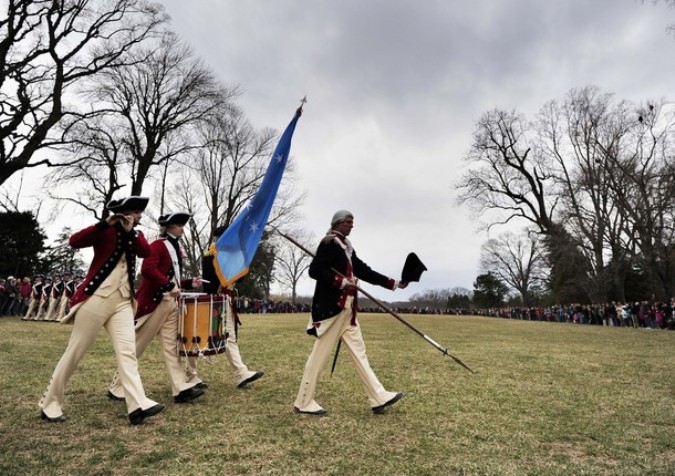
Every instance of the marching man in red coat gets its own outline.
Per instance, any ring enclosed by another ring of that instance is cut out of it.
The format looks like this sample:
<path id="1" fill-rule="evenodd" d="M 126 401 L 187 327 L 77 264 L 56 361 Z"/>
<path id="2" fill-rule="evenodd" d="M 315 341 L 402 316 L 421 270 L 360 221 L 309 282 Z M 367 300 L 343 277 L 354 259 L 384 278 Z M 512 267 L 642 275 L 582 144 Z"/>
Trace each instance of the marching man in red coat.
<path id="1" fill-rule="evenodd" d="M 182 262 L 179 241 L 183 234 L 185 225 L 191 217 L 189 213 L 178 212 L 161 216 L 158 221 L 161 228 L 161 237 L 150 245 L 150 256 L 144 259 L 141 270 L 142 282 L 137 294 L 138 308 L 136 315 L 136 354 L 139 359 L 154 337 L 158 337 L 171 383 L 175 403 L 186 403 L 203 395 L 204 391 L 197 382 L 188 382 L 186 375 L 177 352 L 178 320 L 178 311 L 177 300 L 181 294 L 181 288 L 190 289 L 201 285 L 201 278 L 182 280 Z M 109 388 L 108 397 L 113 400 L 124 400 L 119 370 Z"/>
<path id="2" fill-rule="evenodd" d="M 59 307 L 62 297 L 64 284 L 61 276 L 57 275 L 54 279 L 54 281 L 51 287 L 50 296 L 48 307 L 44 319 L 46 321 L 57 321 L 58 305 Z"/>
<path id="3" fill-rule="evenodd" d="M 94 255 L 87 275 L 71 299 L 71 309 L 61 322 L 75 321 L 67 348 L 56 367 L 46 391 L 39 403 L 42 419 L 48 422 L 62 422 L 66 420 L 62 411 L 66 384 L 84 355 L 94 342 L 101 328 L 105 328 L 111 338 L 126 399 L 129 420 L 131 424 L 136 425 L 164 410 L 164 406 L 147 398 L 140 377 L 135 353 L 134 314 L 135 301 L 133 291 L 136 257 L 147 257 L 150 253 L 149 245 L 141 232 L 134 230 L 147 206 L 148 198 L 133 196 L 124 199 L 109 201 L 107 208 L 113 215 L 72 235 L 69 241 L 73 248 L 93 247 Z"/>
<path id="4" fill-rule="evenodd" d="M 40 298 L 37 309 L 36 315 L 34 320 L 44 320 L 49 304 L 51 296 L 52 284 L 52 279 L 49 277 L 45 277 L 43 281 L 43 285 L 41 289 L 41 293 Z"/>
<path id="5" fill-rule="evenodd" d="M 65 272 L 63 282 L 63 291 L 58 311 L 56 318 L 57 321 L 61 321 L 65 317 L 68 305 L 70 299 L 74 293 L 76 284 L 70 272 Z"/>

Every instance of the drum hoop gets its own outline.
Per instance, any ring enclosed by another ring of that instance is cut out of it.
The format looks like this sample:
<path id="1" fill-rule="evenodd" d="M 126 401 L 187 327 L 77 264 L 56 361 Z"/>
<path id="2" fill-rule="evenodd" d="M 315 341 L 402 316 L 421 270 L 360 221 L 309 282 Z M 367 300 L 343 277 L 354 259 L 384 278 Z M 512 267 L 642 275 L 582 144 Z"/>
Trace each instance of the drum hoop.
<path id="1" fill-rule="evenodd" d="M 208 293 L 198 292 L 183 292 L 185 293 L 181 293 L 181 297 L 190 298 L 204 296 L 208 295 Z"/>
<path id="2" fill-rule="evenodd" d="M 179 341 L 177 345 L 177 353 L 181 356 L 207 356 L 219 354 L 226 350 L 226 337 L 220 341 L 213 340 L 211 333 L 217 316 L 213 316 L 217 306 L 222 306 L 222 315 L 227 311 L 229 303 L 226 295 L 203 293 L 182 293 L 179 299 Z M 200 335 L 198 331 L 200 321 L 200 311 L 203 311 L 208 308 L 207 329 L 207 336 Z M 183 333 L 186 325 L 192 328 L 192 342 L 183 342 L 188 334 Z M 201 342 L 194 341 L 195 338 L 202 338 Z M 192 322 L 185 322 L 190 316 Z"/>
<path id="3" fill-rule="evenodd" d="M 182 293 L 179 299 L 182 302 L 187 304 L 204 303 L 213 302 L 211 301 L 217 300 L 217 296 L 207 293 Z"/>

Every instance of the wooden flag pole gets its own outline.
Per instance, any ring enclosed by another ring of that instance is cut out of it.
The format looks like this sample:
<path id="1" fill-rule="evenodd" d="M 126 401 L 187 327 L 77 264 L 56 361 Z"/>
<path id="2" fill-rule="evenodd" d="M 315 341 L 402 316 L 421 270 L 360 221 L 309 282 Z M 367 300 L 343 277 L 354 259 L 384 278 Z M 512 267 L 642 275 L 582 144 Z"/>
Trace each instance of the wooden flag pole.
<path id="1" fill-rule="evenodd" d="M 356 289 L 376 304 L 425 340 L 441 352 L 452 359 L 458 364 L 473 374 L 476 373 L 472 370 L 458 358 L 448 352 L 447 348 L 445 348 L 418 329 L 385 304 L 357 285 Z M 295 245 L 311 257 L 315 257 L 313 253 L 307 249 L 296 240 L 273 227 L 274 230 L 280 235 Z M 341 277 L 346 278 L 343 274 L 333 268 L 330 269 Z"/>

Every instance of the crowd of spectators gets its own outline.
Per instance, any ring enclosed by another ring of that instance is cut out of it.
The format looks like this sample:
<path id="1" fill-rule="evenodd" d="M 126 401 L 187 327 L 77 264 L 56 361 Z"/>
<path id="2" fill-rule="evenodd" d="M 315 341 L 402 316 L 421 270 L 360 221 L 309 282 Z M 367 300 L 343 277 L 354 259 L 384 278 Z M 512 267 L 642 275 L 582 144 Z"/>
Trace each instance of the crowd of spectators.
<path id="1" fill-rule="evenodd" d="M 480 316 L 509 319 L 579 324 L 650 329 L 664 329 L 675 330 L 675 297 L 669 302 L 653 302 L 647 301 L 623 303 L 617 302 L 602 304 L 575 304 L 532 307 L 499 307 L 484 309 L 437 308 L 433 306 L 397 306 L 392 308 L 397 312 L 404 314 L 426 314 Z M 377 307 L 366 307 L 361 309 L 362 312 L 380 313 L 386 312 Z"/>
<path id="2" fill-rule="evenodd" d="M 470 315 L 509 319 L 623 327 L 651 329 L 666 329 L 675 330 L 675 297 L 669 302 L 653 302 L 647 301 L 623 303 L 617 302 L 602 304 L 575 304 L 533 307 L 504 307 L 484 309 L 462 309 L 438 308 L 431 306 L 408 306 L 400 305 L 393 308 L 396 312 L 404 314 Z M 0 278 L 0 316 L 22 315 L 26 312 L 30 298 L 32 285 L 29 276 L 19 280 L 10 275 L 7 279 Z M 290 313 L 308 313 L 312 310 L 309 301 L 297 302 L 260 299 L 250 299 L 246 297 L 238 297 L 235 302 L 237 312 L 244 314 Z M 371 305 L 359 308 L 361 312 L 379 313 L 384 311 L 379 307 Z"/>
<path id="3" fill-rule="evenodd" d="M 311 305 L 308 303 L 293 303 L 289 301 L 279 301 L 260 299 L 250 299 L 246 297 L 240 297 L 235 300 L 235 305 L 238 313 L 246 314 L 263 313 L 309 313 L 311 310 Z"/>
<path id="4" fill-rule="evenodd" d="M 23 315 L 27 308 L 31 293 L 31 279 L 27 277 L 20 279 L 10 276 L 7 278 L 0 278 L 0 316 Z"/>
<path id="5" fill-rule="evenodd" d="M 664 329 L 675 330 L 675 297 L 669 302 L 653 302 L 647 301 L 623 303 L 619 302 L 600 304 L 574 304 L 527 308 L 509 307 L 472 310 L 470 314 L 500 318 L 525 320 L 622 327 L 628 327 L 650 329 Z"/>

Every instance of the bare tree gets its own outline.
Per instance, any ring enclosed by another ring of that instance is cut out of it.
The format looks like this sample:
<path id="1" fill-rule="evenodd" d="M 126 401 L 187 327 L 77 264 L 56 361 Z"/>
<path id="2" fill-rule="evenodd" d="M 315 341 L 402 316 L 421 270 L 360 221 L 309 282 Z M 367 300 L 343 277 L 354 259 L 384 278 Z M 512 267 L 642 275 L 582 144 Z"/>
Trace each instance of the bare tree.
<path id="1" fill-rule="evenodd" d="M 191 213 L 193 217 L 187 224 L 182 240 L 186 254 L 186 269 L 193 277 L 200 274 L 202 255 L 208 248 L 211 229 L 207 222 L 201 219 L 205 216 L 205 207 L 203 194 L 201 188 L 194 186 L 191 180 L 190 170 L 186 167 L 182 166 L 177 177 L 173 177 L 167 186 L 160 189 L 158 193 L 162 195 L 166 195 L 165 208 L 160 211 L 160 215 L 170 211 L 185 211 Z"/>
<path id="2" fill-rule="evenodd" d="M 129 185 L 129 194 L 142 194 L 143 185 L 153 169 L 158 172 L 153 176 L 161 191 L 166 190 L 169 167 L 178 164 L 175 158 L 198 146 L 192 132 L 196 124 L 214 111 L 226 108 L 237 89 L 222 89 L 198 59 L 171 34 L 166 34 L 155 48 L 138 50 L 132 56 L 146 59 L 130 66 L 102 73 L 84 94 L 97 110 L 93 114 L 80 117 L 65 126 L 66 145 L 62 147 L 63 154 L 80 160 L 68 169 L 59 169 L 51 178 L 52 197 L 65 199 L 90 210 L 100 210 L 101 214 L 105 213 L 104 206 L 117 190 Z M 57 196 L 64 183 L 78 183 L 83 181 L 91 184 L 88 194 Z M 157 197 L 159 216 L 164 212 L 165 194 L 160 192 Z"/>
<path id="3" fill-rule="evenodd" d="M 496 221 L 488 226 L 506 223 L 517 218 L 523 219 L 531 223 L 542 232 L 550 231 L 555 224 L 553 217 L 558 198 L 555 189 L 554 177 L 551 172 L 551 165 L 535 146 L 537 144 L 535 132 L 531 124 L 522 116 L 514 112 L 494 110 L 483 115 L 477 123 L 473 137 L 474 141 L 467 156 L 467 161 L 472 166 L 458 184 L 460 203 L 468 205 L 481 215 L 490 212 L 497 212 Z"/>
<path id="4" fill-rule="evenodd" d="M 140 58 L 127 55 L 157 30 L 167 18 L 159 5 L 141 0 L 8 0 L 6 12 L 0 20 L 0 185 L 19 170 L 40 165 L 60 165 L 49 158 L 33 159 L 39 150 L 52 144 L 49 132 L 66 116 L 76 113 L 75 102 L 69 102 L 69 93 L 73 86 L 86 78 L 127 65 Z"/>
<path id="5" fill-rule="evenodd" d="M 460 181 L 460 201 L 473 207 L 492 226 L 515 220 L 530 222 L 542 236 L 551 273 L 551 284 L 559 300 L 570 300 L 582 295 L 595 302 L 607 301 L 608 292 L 623 299 L 625 277 L 631 267 L 637 265 L 647 274 L 651 286 L 656 286 L 660 297 L 668 296 L 674 286 L 673 257 L 674 244 L 673 225 L 673 189 L 675 179 L 668 139 L 675 124 L 673 118 L 660 113 L 660 104 L 644 107 L 639 114 L 634 105 L 626 101 L 615 102 L 610 95 L 601 93 L 597 88 L 589 87 L 571 91 L 563 101 L 551 101 L 542 108 L 535 122 L 529 123 L 519 114 L 492 111 L 484 115 L 477 124 L 473 145 L 468 155 L 472 168 Z"/>
<path id="6" fill-rule="evenodd" d="M 189 157 L 195 177 L 194 183 L 201 183 L 209 216 L 210 231 L 222 225 L 228 226 L 254 194 L 266 170 L 268 157 L 274 145 L 273 141 L 276 133 L 270 129 L 256 131 L 246 118 L 241 110 L 226 111 L 199 126 L 199 133 L 204 146 Z"/>
<path id="7" fill-rule="evenodd" d="M 481 270 L 485 272 L 491 272 L 502 281 L 520 294 L 523 306 L 529 307 L 532 303 L 533 294 L 541 290 L 545 281 L 544 272 L 546 267 L 544 257 L 539 243 L 535 234 L 525 232 L 518 235 L 511 233 L 504 233 L 497 238 L 488 240 L 483 246 L 481 260 Z"/>
<path id="8" fill-rule="evenodd" d="M 225 109 L 238 91 L 220 86 L 206 67 L 195 57 L 190 49 L 178 41 L 174 35 L 168 34 L 156 45 L 140 50 L 132 55 L 136 60 L 132 66 L 107 71 L 101 74 L 87 92 L 86 97 L 97 105 L 110 134 L 114 134 L 119 138 L 124 154 L 131 194 L 140 194 L 152 168 L 173 160 L 196 146 L 188 137 L 188 131 L 214 111 Z"/>
<path id="9" fill-rule="evenodd" d="M 220 114 L 213 114 L 205 121 L 199 124 L 198 135 L 202 147 L 192 150 L 180 159 L 185 169 L 175 188 L 180 191 L 180 204 L 172 200 L 173 205 L 193 213 L 194 230 L 183 236 L 189 249 L 204 251 L 209 243 L 214 230 L 221 226 L 227 227 L 256 193 L 268 167 L 276 133 L 270 129 L 255 130 L 241 111 L 235 108 L 228 108 Z M 240 288 L 250 293 L 252 285 L 264 294 L 268 296 L 277 247 L 264 238 L 251 266 L 250 275 L 240 282 Z M 295 193 L 292 160 L 288 161 L 281 188 L 278 192 L 268 223 L 283 220 L 284 226 L 291 226 L 303 197 Z"/>
<path id="10" fill-rule="evenodd" d="M 45 191 L 52 198 L 58 201 L 71 203 L 90 212 L 98 219 L 104 218 L 106 212 L 105 206 L 117 192 L 125 187 L 122 175 L 125 167 L 124 151 L 121 146 L 123 140 L 117 129 L 109 127 L 103 116 L 95 116 L 84 122 L 73 124 L 69 132 L 71 138 L 67 147 L 67 153 L 80 159 L 67 167 L 60 167 L 48 177 L 45 183 Z M 72 192 L 75 184 L 77 193 Z M 62 194 L 64 189 L 71 193 Z"/>
<path id="11" fill-rule="evenodd" d="M 470 168 L 457 185 L 460 194 L 458 198 L 459 203 L 468 205 L 488 223 L 487 229 L 514 221 L 525 221 L 546 238 L 547 255 L 552 271 L 564 281 L 575 280 L 568 274 L 576 272 L 576 266 L 568 267 L 569 258 L 576 255 L 575 242 L 557 217 L 557 211 L 561 198 L 554 162 L 543 148 L 536 126 L 515 112 L 493 110 L 484 114 L 476 124 L 473 143 L 466 158 Z"/>
<path id="12" fill-rule="evenodd" d="M 279 242 L 278 250 L 275 261 L 276 275 L 277 281 L 291 289 L 291 302 L 295 305 L 297 296 L 297 286 L 303 274 L 309 267 L 311 261 L 311 257 L 293 243 L 284 239 Z M 300 231 L 296 231 L 287 233 L 306 248 L 311 248 L 314 241 L 314 236 Z"/>
<path id="13" fill-rule="evenodd" d="M 418 311 L 424 312 L 427 308 L 434 309 L 442 309 L 448 306 L 449 302 L 455 294 L 455 292 L 448 289 L 432 289 L 430 290 L 425 290 L 422 292 L 413 294 L 408 300 L 410 305 L 416 307 Z M 466 292 L 470 295 L 470 290 Z"/>
<path id="14" fill-rule="evenodd" d="M 565 224 L 565 228 L 581 259 L 574 265 L 584 272 L 577 273 L 576 280 L 590 297 L 593 302 L 606 302 L 609 284 L 622 282 L 620 276 L 613 280 L 610 272 L 621 273 L 625 268 L 615 266 L 609 267 L 607 259 L 616 264 L 626 261 L 625 248 L 621 246 L 622 234 L 617 232 L 622 227 L 622 216 L 617 213 L 616 202 L 609 191 L 616 172 L 604 163 L 604 150 L 612 150 L 625 141 L 631 127 L 630 118 L 631 105 L 625 101 L 614 103 L 610 94 L 602 94 L 596 86 L 572 90 L 563 102 L 551 101 L 539 112 L 537 125 L 543 153 L 549 155 L 555 166 L 554 171 L 562 205 L 558 210 L 558 221 Z"/>
<path id="15" fill-rule="evenodd" d="M 211 231 L 220 226 L 228 226 L 256 193 L 269 164 L 270 155 L 275 144 L 276 132 L 268 128 L 256 131 L 240 110 L 230 109 L 207 123 L 200 124 L 201 141 L 206 145 L 189 156 L 186 162 L 192 170 L 189 182 L 195 187 L 201 186 L 206 205 Z M 291 158 L 287 164 L 282 185 L 278 193 L 273 210 L 268 222 L 273 223 L 283 218 L 286 225 L 294 220 L 295 213 L 303 197 L 293 191 L 293 162 Z"/>
<path id="16" fill-rule="evenodd" d="M 618 212 L 625 217 L 624 235 L 633 240 L 637 263 L 645 270 L 651 286 L 655 288 L 654 297 L 665 300 L 672 296 L 675 287 L 675 203 L 672 199 L 675 195 L 675 167 L 673 163 L 673 153 L 669 141 L 675 127 L 675 113 L 662 113 L 663 106 L 661 102 L 649 104 L 637 111 L 637 116 L 633 130 L 633 140 L 625 147 L 614 149 L 606 148 L 604 164 L 616 172 L 612 176 L 612 191 L 617 202 Z"/>

